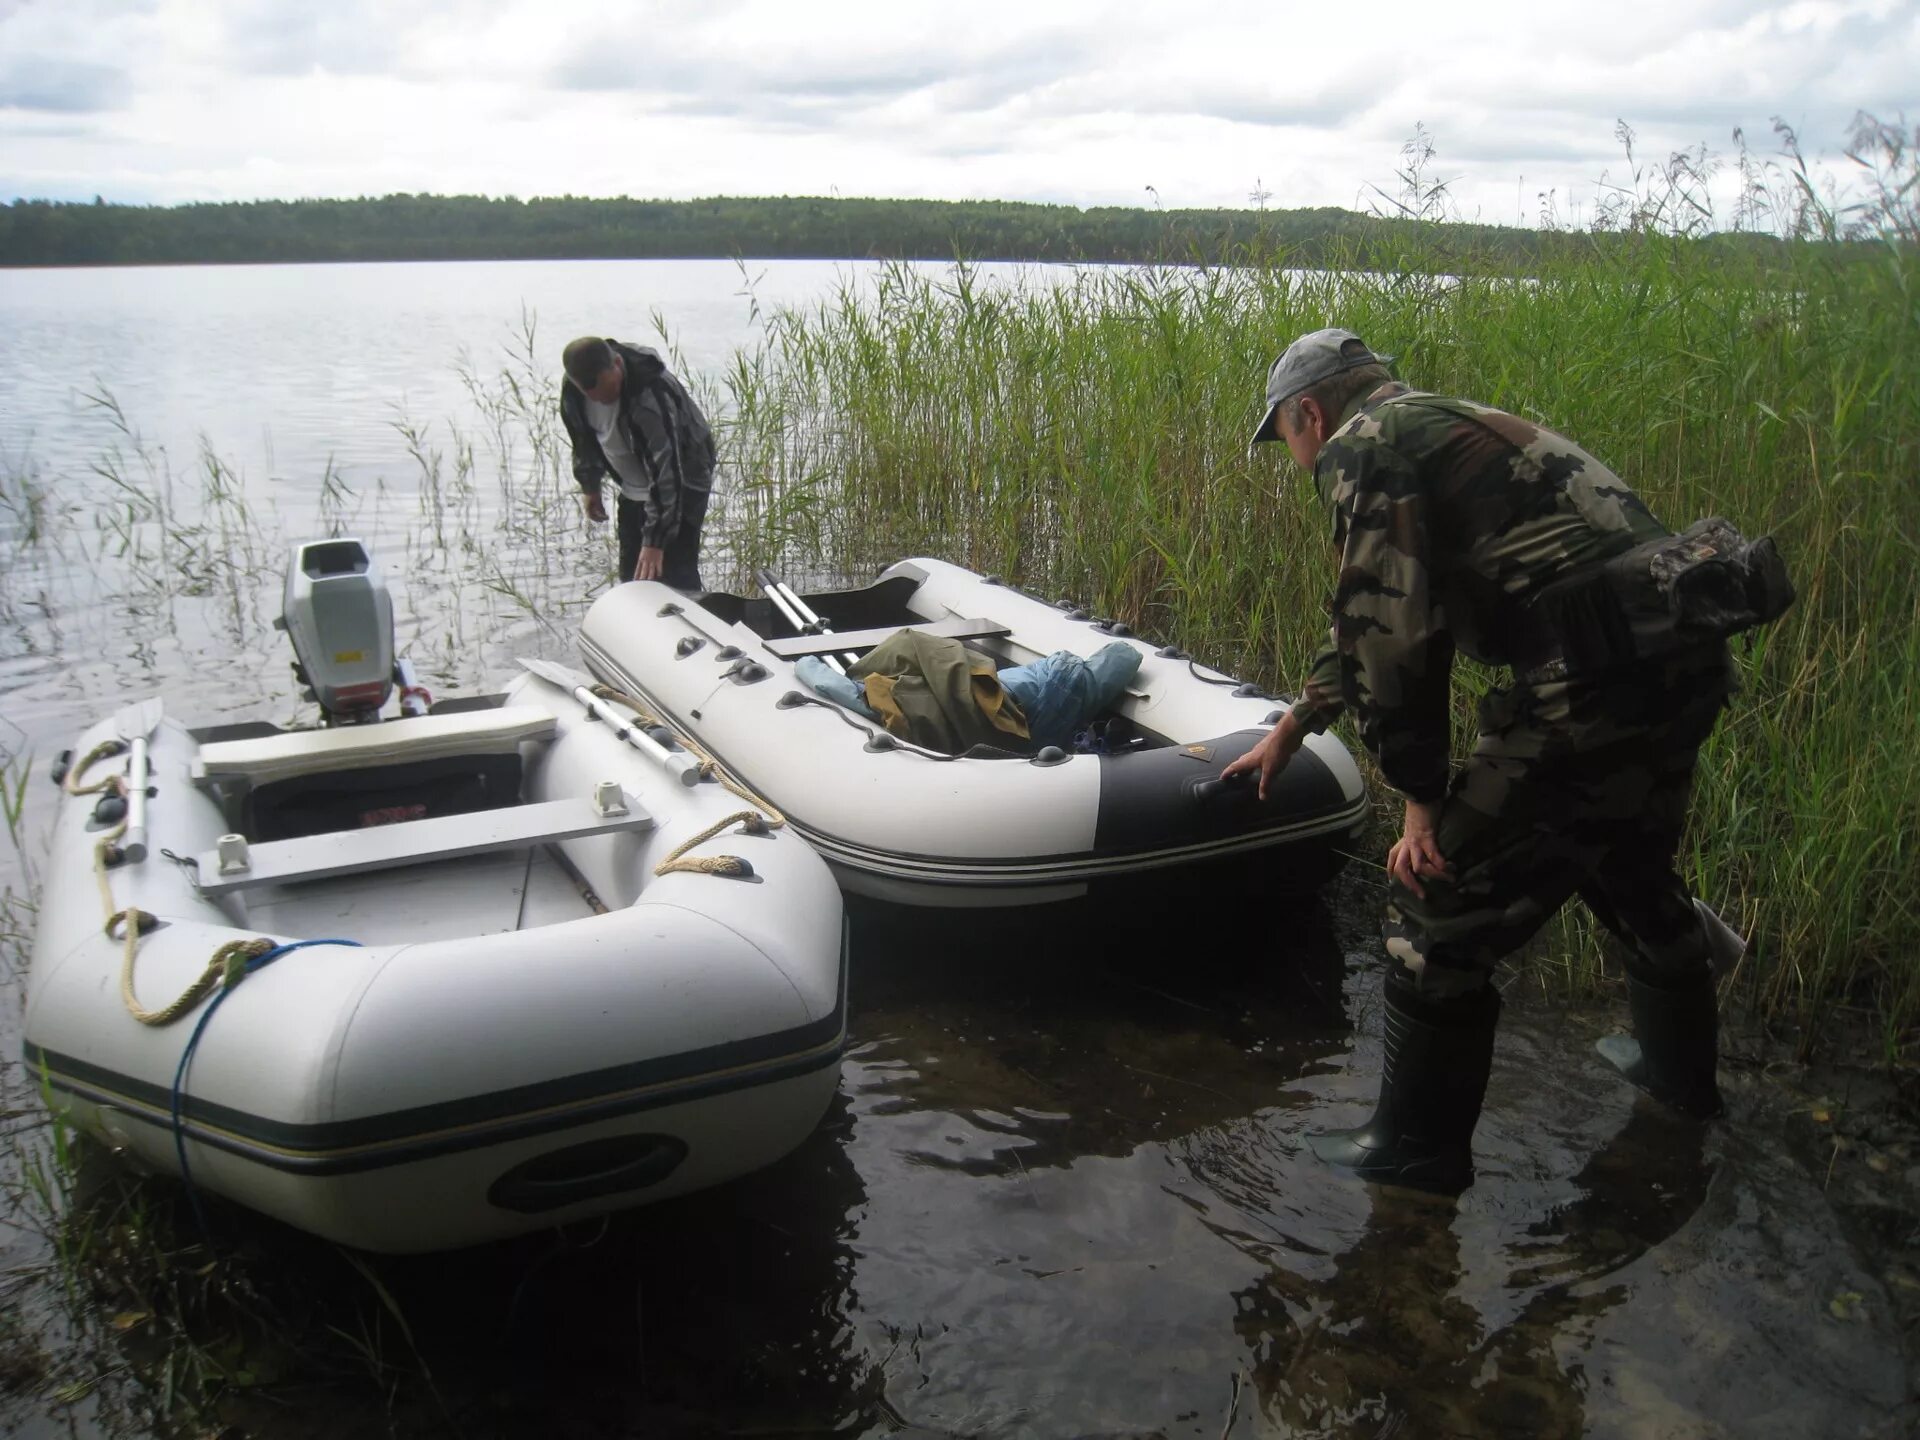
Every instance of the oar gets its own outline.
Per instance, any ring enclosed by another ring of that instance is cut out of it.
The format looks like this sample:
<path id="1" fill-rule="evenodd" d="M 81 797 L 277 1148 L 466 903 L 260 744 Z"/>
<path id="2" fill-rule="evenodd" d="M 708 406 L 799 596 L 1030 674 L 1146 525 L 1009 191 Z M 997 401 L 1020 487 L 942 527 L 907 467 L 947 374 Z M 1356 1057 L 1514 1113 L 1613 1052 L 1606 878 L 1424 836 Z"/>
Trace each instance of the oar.
<path id="1" fill-rule="evenodd" d="M 642 753 L 688 788 L 696 785 L 700 778 L 700 763 L 687 753 L 670 751 L 646 734 L 632 717 L 623 714 L 591 692 L 592 678 L 558 663 L 521 657 L 519 663 L 538 678 L 569 692 L 586 707 L 590 714 L 610 725 L 616 737 Z"/>
<path id="2" fill-rule="evenodd" d="M 127 826 L 116 846 L 128 864 L 143 861 L 147 854 L 147 806 L 150 775 L 149 740 L 164 715 L 162 700 L 156 696 L 125 708 L 116 714 L 113 723 L 118 736 L 129 743 L 130 751 L 127 781 Z"/>
<path id="3" fill-rule="evenodd" d="M 791 587 L 765 566 L 756 571 L 756 578 L 766 596 L 799 633 L 832 634 L 831 630 Z M 849 651 L 823 657 L 829 665 L 843 674 L 859 660 L 857 653 Z"/>

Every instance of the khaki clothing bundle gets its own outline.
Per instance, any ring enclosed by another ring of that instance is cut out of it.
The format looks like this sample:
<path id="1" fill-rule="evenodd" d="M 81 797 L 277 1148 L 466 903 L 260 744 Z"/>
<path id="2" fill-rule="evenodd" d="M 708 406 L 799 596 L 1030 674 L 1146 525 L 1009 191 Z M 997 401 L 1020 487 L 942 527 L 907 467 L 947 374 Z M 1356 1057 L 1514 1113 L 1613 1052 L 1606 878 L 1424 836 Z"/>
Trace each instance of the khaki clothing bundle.
<path id="1" fill-rule="evenodd" d="M 890 733 L 918 745 L 950 754 L 961 754 L 977 745 L 1004 746 L 1009 739 L 1025 742 L 1030 735 L 1023 711 L 999 680 L 992 659 L 967 649 L 961 642 L 909 629 L 893 635 L 848 669 L 849 678 L 862 682 L 867 703 L 881 718 Z"/>

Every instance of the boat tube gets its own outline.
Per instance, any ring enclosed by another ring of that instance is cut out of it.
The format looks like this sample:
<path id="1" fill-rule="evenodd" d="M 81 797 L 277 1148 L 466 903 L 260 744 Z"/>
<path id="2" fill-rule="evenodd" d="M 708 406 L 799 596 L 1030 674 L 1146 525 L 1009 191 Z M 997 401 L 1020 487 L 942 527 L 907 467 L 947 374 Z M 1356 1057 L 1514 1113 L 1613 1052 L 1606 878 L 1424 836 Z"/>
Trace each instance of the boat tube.
<path id="1" fill-rule="evenodd" d="M 1055 605 L 947 562 L 915 558 L 891 566 L 863 590 L 800 594 L 765 575 L 760 598 L 711 593 L 693 598 L 652 581 L 621 584 L 594 603 L 579 640 L 586 664 L 610 691 L 631 697 L 773 804 L 828 859 L 848 893 L 928 906 L 1022 905 L 1074 898 L 1108 878 L 1134 879 L 1228 861 L 1254 861 L 1263 885 L 1306 889 L 1330 876 L 1354 846 L 1367 820 L 1368 798 L 1352 755 L 1331 735 L 1312 736 L 1260 802 L 1253 784 L 1221 782 L 1221 768 L 1252 746 L 1279 717 L 1279 698 L 1063 603 Z M 979 746 L 954 756 L 904 742 L 853 707 L 837 704 L 801 682 L 797 666 L 814 656 L 842 667 L 906 627 L 961 642 L 999 669 L 1030 664 L 1062 650 L 1087 658 L 1117 639 L 1139 651 L 1139 671 L 1110 713 L 1097 718 L 1088 750 Z"/>
<path id="2" fill-rule="evenodd" d="M 832 874 L 805 842 L 679 747 L 645 735 L 629 712 L 588 694 L 589 677 L 536 662 L 503 693 L 378 721 L 384 677 L 326 677 L 304 645 L 302 676 L 339 705 L 326 729 L 187 728 L 153 701 L 131 706 L 81 736 L 54 828 L 28 982 L 25 1058 L 70 1121 L 131 1159 L 326 1238 L 373 1251 L 416 1252 L 467 1245 L 685 1193 L 772 1163 L 811 1133 L 835 1091 L 847 1032 L 843 908 Z"/>

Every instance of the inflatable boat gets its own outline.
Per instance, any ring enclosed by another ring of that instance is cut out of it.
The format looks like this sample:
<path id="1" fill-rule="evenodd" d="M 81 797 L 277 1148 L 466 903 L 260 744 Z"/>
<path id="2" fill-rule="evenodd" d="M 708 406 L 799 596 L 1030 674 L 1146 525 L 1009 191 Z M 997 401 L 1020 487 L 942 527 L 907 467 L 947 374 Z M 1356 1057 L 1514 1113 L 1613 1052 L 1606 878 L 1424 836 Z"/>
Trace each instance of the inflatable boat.
<path id="1" fill-rule="evenodd" d="M 1103 880 L 1146 883 L 1216 862 L 1249 861 L 1261 886 L 1309 888 L 1328 877 L 1354 845 L 1367 819 L 1368 799 L 1352 755 L 1327 734 L 1311 738 L 1260 802 L 1252 785 L 1221 782 L 1220 771 L 1277 721 L 1279 699 L 1170 647 L 1149 645 L 1118 624 L 934 559 L 895 563 L 864 589 L 803 595 L 763 574 L 758 598 L 713 592 L 695 599 L 651 581 L 619 585 L 596 602 L 583 623 L 580 644 L 586 665 L 609 692 L 628 696 L 679 735 L 691 739 L 781 812 L 830 862 L 848 893 L 928 906 L 1017 905 L 1071 899 Z M 1139 668 L 1107 713 L 1090 717 L 1079 748 L 976 745 L 955 755 L 903 741 L 869 717 L 801 682 L 810 656 L 846 667 L 907 628 L 959 643 L 1000 671 L 1064 652 L 1091 657 L 1118 641 L 1136 649 Z"/>
<path id="2" fill-rule="evenodd" d="M 842 902 L 830 871 L 798 835 L 719 782 L 696 755 L 656 743 L 624 711 L 589 694 L 588 677 L 535 662 L 503 694 L 429 708 L 398 668 L 406 715 L 378 718 L 392 688 L 390 603 L 358 541 L 304 546 L 290 575 L 287 621 L 303 673 L 333 723 L 315 729 L 188 728 L 153 701 L 132 705 L 82 735 L 64 777 L 34 942 L 25 1016 L 25 1059 L 72 1122 L 131 1159 L 219 1195 L 329 1239 L 374 1251 L 415 1252 L 463 1246 L 707 1187 L 780 1158 L 813 1130 L 837 1086 L 847 1017 Z"/>

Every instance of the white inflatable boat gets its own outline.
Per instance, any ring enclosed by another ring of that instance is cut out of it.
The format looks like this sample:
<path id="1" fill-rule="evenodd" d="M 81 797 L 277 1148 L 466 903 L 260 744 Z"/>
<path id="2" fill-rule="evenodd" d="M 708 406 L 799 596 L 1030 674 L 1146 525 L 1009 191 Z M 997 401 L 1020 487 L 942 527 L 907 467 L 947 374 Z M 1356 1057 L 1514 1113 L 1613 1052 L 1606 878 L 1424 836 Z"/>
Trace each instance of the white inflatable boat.
<path id="1" fill-rule="evenodd" d="M 25 1059 L 76 1124 L 132 1158 L 321 1236 L 374 1251 L 414 1252 L 462 1246 L 706 1187 L 776 1160 L 810 1134 L 837 1086 L 846 1012 L 842 903 L 830 871 L 801 838 L 710 778 L 691 754 L 661 746 L 554 666 L 520 677 L 503 696 L 379 722 L 388 687 L 371 645 L 303 633 L 304 592 L 355 581 L 334 613 L 388 626 L 386 600 L 357 541 L 304 547 L 289 589 L 289 623 L 309 681 L 338 724 L 297 732 L 262 725 L 193 732 L 147 701 L 93 728 L 78 741 L 47 863 L 25 1015 Z M 316 656 L 371 663 L 372 679 L 318 675 Z"/>
<path id="2" fill-rule="evenodd" d="M 1329 876 L 1359 838 L 1369 804 L 1353 757 L 1330 735 L 1311 738 L 1260 803 L 1252 786 L 1218 780 L 1223 765 L 1249 748 L 1278 718 L 1277 698 L 1067 605 L 1054 605 L 948 563 L 918 558 L 893 565 L 865 590 L 798 595 L 764 574 L 759 599 L 716 593 L 692 599 L 655 582 L 621 584 L 596 602 L 582 626 L 581 647 L 588 667 L 613 690 L 633 697 L 768 799 L 829 860 L 848 892 L 918 905 L 1018 905 L 1073 898 L 1100 880 L 1236 859 L 1253 861 L 1261 882 L 1307 888 Z M 851 660 L 905 627 L 960 641 L 1001 668 L 1024 665 L 1063 649 L 1087 657 L 1117 638 L 1140 651 L 1139 672 L 1103 724 L 1107 753 L 1076 753 L 1055 745 L 1028 754 L 981 746 L 955 757 L 906 744 L 854 710 L 827 700 L 799 682 L 795 667 L 807 655 Z"/>

